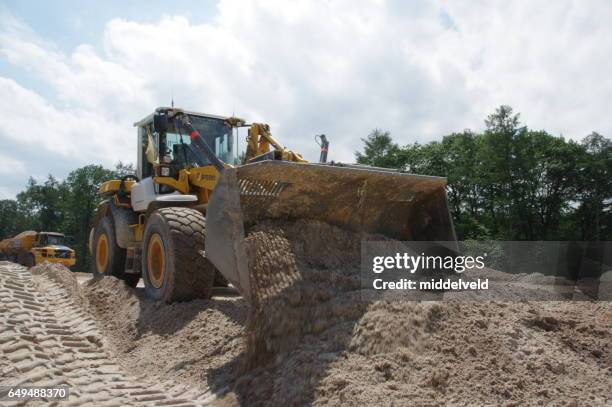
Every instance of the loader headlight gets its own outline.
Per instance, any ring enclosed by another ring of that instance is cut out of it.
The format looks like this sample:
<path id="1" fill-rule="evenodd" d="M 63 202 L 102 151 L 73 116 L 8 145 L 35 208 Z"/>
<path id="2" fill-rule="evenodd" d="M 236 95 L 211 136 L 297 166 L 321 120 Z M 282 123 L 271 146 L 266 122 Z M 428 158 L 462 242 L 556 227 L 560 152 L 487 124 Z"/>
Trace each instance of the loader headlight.
<path id="1" fill-rule="evenodd" d="M 162 167 L 160 168 L 161 176 L 166 177 L 170 176 L 170 168 L 168 167 Z"/>

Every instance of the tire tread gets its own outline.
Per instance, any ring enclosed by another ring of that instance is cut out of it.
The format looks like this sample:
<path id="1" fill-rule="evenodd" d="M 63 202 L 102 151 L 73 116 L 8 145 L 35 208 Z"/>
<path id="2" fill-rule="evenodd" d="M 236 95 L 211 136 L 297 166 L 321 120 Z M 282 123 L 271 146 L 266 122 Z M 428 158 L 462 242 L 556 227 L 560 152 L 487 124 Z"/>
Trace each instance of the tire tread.
<path id="1" fill-rule="evenodd" d="M 169 207 L 156 210 L 164 220 L 168 228 L 168 235 L 172 240 L 169 247 L 172 252 L 170 260 L 174 261 L 174 286 L 169 301 L 185 301 L 197 298 L 209 299 L 212 295 L 212 290 L 216 269 L 209 260 L 204 257 L 205 239 L 205 219 L 202 213 L 194 209 L 182 207 Z"/>

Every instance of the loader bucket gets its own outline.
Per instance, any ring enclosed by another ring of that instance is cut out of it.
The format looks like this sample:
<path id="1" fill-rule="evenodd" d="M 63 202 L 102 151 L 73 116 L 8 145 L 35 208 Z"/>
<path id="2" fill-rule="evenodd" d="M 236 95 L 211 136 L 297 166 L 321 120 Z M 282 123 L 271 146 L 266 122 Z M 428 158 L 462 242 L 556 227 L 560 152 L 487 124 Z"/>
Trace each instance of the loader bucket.
<path id="1" fill-rule="evenodd" d="M 206 219 L 206 255 L 224 276 L 250 301 L 251 287 L 245 233 L 252 225 L 267 219 L 306 219 L 317 220 L 351 230 L 381 235 L 398 240 L 445 241 L 457 241 L 447 202 L 444 178 L 409 174 L 383 169 L 352 165 L 309 164 L 280 161 L 263 161 L 223 171 L 208 205 Z"/>

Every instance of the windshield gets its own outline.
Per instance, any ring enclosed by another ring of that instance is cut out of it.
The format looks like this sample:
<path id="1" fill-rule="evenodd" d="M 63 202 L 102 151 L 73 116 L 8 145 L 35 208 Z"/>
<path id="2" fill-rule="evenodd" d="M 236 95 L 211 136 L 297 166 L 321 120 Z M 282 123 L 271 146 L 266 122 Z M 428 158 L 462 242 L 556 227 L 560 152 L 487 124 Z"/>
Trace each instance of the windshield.
<path id="1" fill-rule="evenodd" d="M 51 235 L 47 235 L 47 245 L 63 245 L 64 241 L 64 237 L 63 236 Z"/>
<path id="2" fill-rule="evenodd" d="M 195 129 L 197 129 L 204 140 L 213 151 L 218 158 L 227 163 L 233 163 L 233 157 L 232 148 L 233 144 L 231 128 L 225 125 L 224 120 L 212 118 L 189 115 L 190 120 Z M 165 149 L 163 155 L 168 157 L 175 163 L 182 167 L 194 167 L 198 166 L 196 157 L 189 146 L 190 142 L 190 137 L 186 134 L 179 134 L 173 126 L 169 126 L 168 132 L 165 135 L 165 139 L 163 145 Z M 205 161 L 205 166 L 209 162 L 203 157 Z"/>

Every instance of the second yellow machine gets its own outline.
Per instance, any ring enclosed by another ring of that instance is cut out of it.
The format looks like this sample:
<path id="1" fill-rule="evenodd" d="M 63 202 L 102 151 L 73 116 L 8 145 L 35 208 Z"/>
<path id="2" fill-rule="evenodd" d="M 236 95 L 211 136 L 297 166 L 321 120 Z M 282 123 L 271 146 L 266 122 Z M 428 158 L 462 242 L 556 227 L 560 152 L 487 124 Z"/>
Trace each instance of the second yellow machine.
<path id="1" fill-rule="evenodd" d="M 168 302 L 210 297 L 215 280 L 229 280 L 247 300 L 252 296 L 245 231 L 262 220 L 277 219 L 291 220 L 304 219 L 318 220 L 348 229 L 384 235 L 394 239 L 452 241 L 456 240 L 446 198 L 444 178 L 408 174 L 396 171 L 346 164 L 310 164 L 300 154 L 286 149 L 272 136 L 268 125 L 259 123 L 247 124 L 242 119 L 189 112 L 175 108 L 158 108 L 155 112 L 135 124 L 138 130 L 138 152 L 137 175 L 103 183 L 100 191 L 105 199 L 98 207 L 89 243 L 93 256 L 94 278 L 112 274 L 133 287 L 142 275 L 147 295 L 151 298 Z M 238 165 L 234 158 L 234 129 L 248 127 L 246 154 Z"/>
<path id="2" fill-rule="evenodd" d="M 12 261 L 28 267 L 47 262 L 50 263 L 59 263 L 69 267 L 73 266 L 76 262 L 75 251 L 64 244 L 65 238 L 63 234 L 55 232 L 45 232 L 25 231 L 12 238 L 8 238 L 0 241 L 0 256 Z"/>

